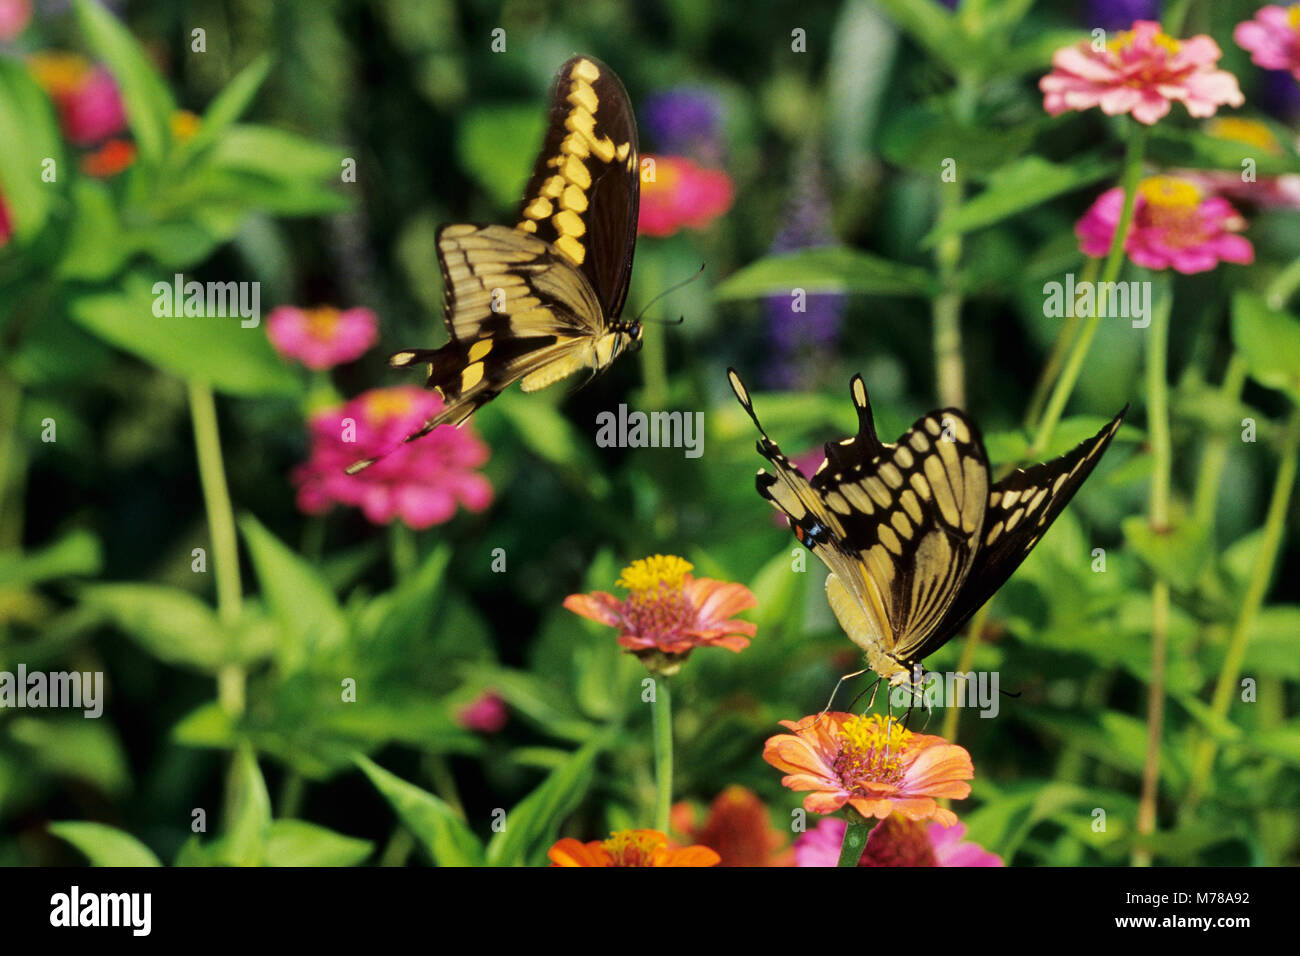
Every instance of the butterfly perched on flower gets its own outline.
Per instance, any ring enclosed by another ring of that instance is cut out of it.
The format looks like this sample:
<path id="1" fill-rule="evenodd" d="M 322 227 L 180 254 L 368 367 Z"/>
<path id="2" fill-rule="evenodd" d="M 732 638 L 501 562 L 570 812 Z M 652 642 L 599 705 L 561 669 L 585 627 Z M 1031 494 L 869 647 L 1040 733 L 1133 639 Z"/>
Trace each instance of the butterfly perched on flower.
<path id="1" fill-rule="evenodd" d="M 947 642 L 1016 570 L 1090 474 L 1118 430 L 1128 406 L 1097 433 L 1060 458 L 1015 471 L 995 483 L 976 424 L 956 408 L 947 408 L 924 415 L 892 445 L 878 440 L 863 378 L 854 375 L 849 387 L 859 420 L 858 435 L 825 445 L 826 460 L 811 478 L 805 477 L 762 429 L 746 388 L 734 370 L 728 370 L 731 387 L 761 434 L 757 449 L 772 468 L 757 472 L 758 493 L 786 515 L 797 538 L 827 565 L 826 596 L 843 630 L 866 654 L 868 667 L 891 685 L 914 688 L 921 660 Z"/>
<path id="2" fill-rule="evenodd" d="M 444 282 L 444 320 L 451 339 L 442 348 L 403 350 L 389 358 L 393 368 L 428 364 L 427 385 L 444 399 L 444 408 L 403 440 L 411 443 L 443 424 L 459 424 L 517 380 L 525 392 L 535 391 L 587 368 L 594 375 L 642 340 L 640 323 L 621 319 L 630 279 L 637 229 L 640 189 L 637 130 L 630 100 L 617 74 L 594 58 L 576 55 L 558 70 L 546 136 L 514 225 L 446 224 L 437 233 L 438 255 Z M 374 463 L 374 457 L 351 465 L 352 474 Z"/>

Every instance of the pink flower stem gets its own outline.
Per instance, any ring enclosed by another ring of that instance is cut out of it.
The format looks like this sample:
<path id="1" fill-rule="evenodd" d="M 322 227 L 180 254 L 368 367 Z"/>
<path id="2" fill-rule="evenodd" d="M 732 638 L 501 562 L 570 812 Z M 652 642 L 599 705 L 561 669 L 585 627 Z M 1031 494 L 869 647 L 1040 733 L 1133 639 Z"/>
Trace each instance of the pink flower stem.
<path id="1" fill-rule="evenodd" d="M 1295 480 L 1300 452 L 1300 407 L 1295 407 L 1292 412 L 1283 437 L 1280 451 L 1281 459 L 1252 573 L 1237 617 L 1233 626 L 1211 704 L 1211 719 L 1220 723 L 1225 719 L 1237 687 L 1248 639 L 1268 589 L 1285 529 L 1287 510 Z M 1208 734 L 1203 737 L 1195 756 L 1190 782 L 1182 808 L 1183 814 L 1190 814 L 1205 793 L 1219 744 L 1216 738 Z"/>
<path id="2" fill-rule="evenodd" d="M 1152 311 L 1146 371 L 1149 440 L 1153 458 L 1153 475 L 1150 489 L 1149 526 L 1155 534 L 1167 534 L 1170 529 L 1169 501 L 1171 493 L 1172 463 L 1167 380 L 1168 340 L 1172 295 L 1167 283 L 1160 283 L 1166 288 Z M 1137 821 L 1137 834 L 1144 836 L 1155 833 L 1165 698 L 1165 679 L 1170 609 L 1170 584 L 1158 571 L 1152 587 L 1152 661 L 1148 702 L 1146 751 Z M 1131 861 L 1137 866 L 1149 866 L 1153 860 L 1150 849 L 1139 844 L 1134 850 Z"/>
<path id="3" fill-rule="evenodd" d="M 656 781 L 656 793 L 654 819 L 654 829 L 666 833 L 668 829 L 673 789 L 673 751 L 671 697 L 668 678 L 661 674 L 654 674 L 653 678 L 655 685 L 655 693 L 651 704 L 653 745 Z"/>
<path id="4" fill-rule="evenodd" d="M 1060 377 L 1057 381 L 1040 424 L 1026 457 L 1034 461 L 1041 457 L 1049 443 L 1083 367 L 1084 361 L 1101 320 L 1100 310 L 1094 310 L 1076 341 Z M 1143 155 L 1148 132 L 1147 127 L 1131 123 L 1123 172 L 1124 202 L 1104 267 L 1101 283 L 1112 283 L 1116 281 L 1124 261 L 1124 246 L 1133 218 L 1138 186 L 1141 179 Z"/>
<path id="5" fill-rule="evenodd" d="M 222 624 L 233 630 L 242 615 L 242 594 L 234 517 L 225 475 L 213 391 L 207 383 L 189 380 L 188 390 L 202 490 L 208 519 L 217 595 L 217 614 Z M 233 718 L 242 715 L 245 705 L 245 675 L 242 666 L 230 664 L 218 671 L 218 699 L 223 710 Z"/>

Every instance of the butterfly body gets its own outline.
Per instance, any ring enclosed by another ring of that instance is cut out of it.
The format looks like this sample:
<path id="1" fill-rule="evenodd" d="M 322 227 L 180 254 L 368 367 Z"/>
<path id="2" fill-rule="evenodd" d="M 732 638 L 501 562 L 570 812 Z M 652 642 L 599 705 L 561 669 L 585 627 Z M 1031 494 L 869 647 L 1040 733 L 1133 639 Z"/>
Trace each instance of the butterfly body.
<path id="1" fill-rule="evenodd" d="M 963 413 L 950 407 L 923 415 L 895 444 L 881 442 L 876 434 L 865 387 L 860 376 L 853 377 L 850 390 L 859 418 L 858 435 L 825 445 L 826 459 L 811 479 L 804 476 L 762 429 L 742 381 L 730 370 L 731 387 L 761 433 L 758 449 L 772 469 L 757 472 L 757 491 L 787 517 L 797 538 L 823 561 L 830 571 L 826 583 L 827 599 L 844 632 L 865 652 L 868 666 L 892 685 L 914 688 L 922 659 L 948 641 L 1014 572 L 1087 477 L 1117 431 L 1127 408 L 1093 437 L 1058 459 L 1017 471 L 994 483 L 978 426 Z"/>
<path id="2" fill-rule="evenodd" d="M 392 355 L 390 365 L 399 368 L 427 364 L 427 385 L 443 398 L 444 408 L 403 441 L 415 441 L 441 424 L 460 424 L 511 384 L 519 381 L 524 392 L 539 390 L 585 369 L 594 375 L 641 342 L 640 323 L 620 319 L 629 286 L 636 235 L 640 187 L 636 124 L 630 101 L 617 74 L 592 57 L 576 56 L 563 65 L 557 75 L 546 136 L 514 225 L 450 224 L 439 229 L 436 241 L 444 285 L 444 320 L 451 339 L 439 349 L 407 349 Z M 370 458 L 347 469 L 352 474 L 374 463 Z"/>

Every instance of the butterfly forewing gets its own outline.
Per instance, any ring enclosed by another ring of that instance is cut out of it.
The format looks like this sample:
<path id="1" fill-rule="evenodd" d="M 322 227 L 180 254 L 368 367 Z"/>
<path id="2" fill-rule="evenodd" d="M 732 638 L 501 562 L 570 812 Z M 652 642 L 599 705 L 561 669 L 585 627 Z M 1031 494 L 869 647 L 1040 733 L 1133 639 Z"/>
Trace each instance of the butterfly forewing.
<path id="1" fill-rule="evenodd" d="M 1059 458 L 1015 471 L 992 486 L 979 550 L 968 581 L 942 623 L 927 642 L 914 653 L 919 658 L 936 649 L 958 632 L 970 617 L 1007 581 L 1067 505 L 1097 464 L 1117 432 L 1128 410 L 1127 406 L 1094 436 Z"/>
<path id="2" fill-rule="evenodd" d="M 576 56 L 563 65 L 557 75 L 546 138 L 520 207 L 517 227 L 548 241 L 587 277 L 608 320 L 618 318 L 626 299 L 635 245 L 639 204 L 638 140 L 634 114 L 623 83 L 611 69 L 592 57 Z"/>

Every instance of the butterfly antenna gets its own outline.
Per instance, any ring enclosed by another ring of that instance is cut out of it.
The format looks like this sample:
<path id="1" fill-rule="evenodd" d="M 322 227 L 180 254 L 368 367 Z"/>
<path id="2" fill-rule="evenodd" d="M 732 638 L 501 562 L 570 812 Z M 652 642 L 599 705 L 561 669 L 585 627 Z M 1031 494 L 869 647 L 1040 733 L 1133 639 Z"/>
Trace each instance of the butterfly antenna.
<path id="1" fill-rule="evenodd" d="M 840 677 L 826 705 L 820 713 L 813 726 L 818 722 L 828 713 L 841 686 L 847 680 L 849 680 L 868 672 L 867 669 L 863 669 Z M 852 709 L 852 703 L 849 708 Z"/>
<path id="2" fill-rule="evenodd" d="M 633 321 L 639 323 L 643 322 L 642 317 L 651 306 L 668 295 L 684 287 L 694 281 L 704 272 L 706 264 L 702 264 L 699 270 L 693 275 L 686 279 L 679 282 L 653 297 L 640 311 Z M 679 316 L 677 322 L 655 321 L 655 324 L 678 325 L 684 323 L 684 316 Z"/>

